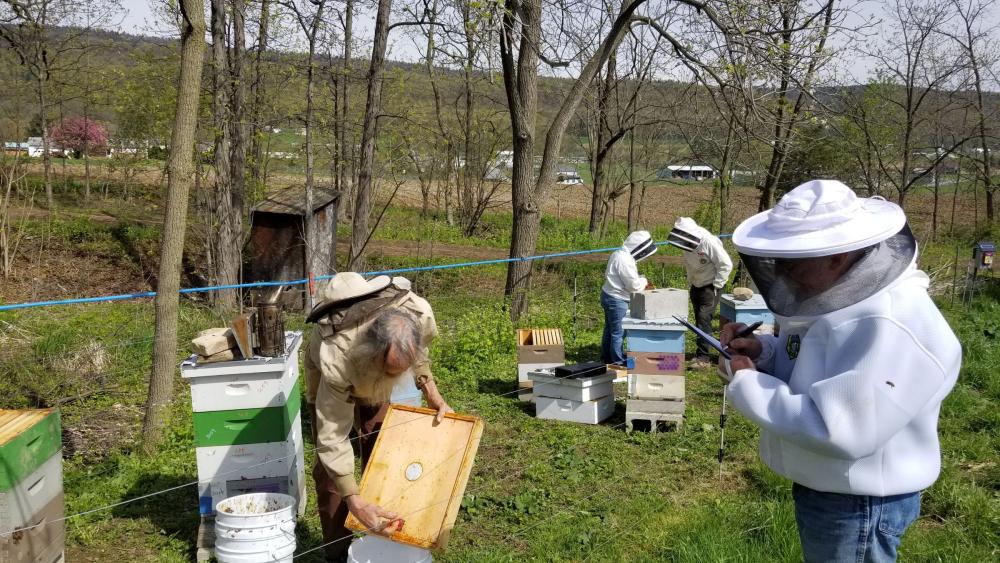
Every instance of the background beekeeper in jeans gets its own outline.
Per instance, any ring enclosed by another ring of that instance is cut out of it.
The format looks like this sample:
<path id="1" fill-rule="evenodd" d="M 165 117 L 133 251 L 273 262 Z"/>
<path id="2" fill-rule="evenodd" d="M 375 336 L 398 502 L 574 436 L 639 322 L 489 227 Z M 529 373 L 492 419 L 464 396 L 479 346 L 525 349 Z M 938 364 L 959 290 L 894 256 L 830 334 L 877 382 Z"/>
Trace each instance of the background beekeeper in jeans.
<path id="1" fill-rule="evenodd" d="M 815 179 L 787 193 L 774 208 L 745 220 L 735 231 L 732 240 L 779 325 L 780 335 L 732 339 L 742 325 L 727 324 L 720 339 L 735 353 L 728 366 L 720 359 L 720 372 L 731 378 L 728 396 L 737 409 L 761 427 L 760 456 L 774 471 L 792 480 L 797 523 L 805 561 L 894 561 L 903 531 L 919 516 L 921 490 L 935 482 L 941 466 L 937 426 L 940 404 L 956 382 L 961 360 L 961 345 L 927 293 L 929 277 L 916 267 L 917 246 L 901 208 L 880 198 L 859 199 L 851 189 L 837 181 Z"/>
<path id="2" fill-rule="evenodd" d="M 690 288 L 690 297 L 695 314 L 695 324 L 706 333 L 713 334 L 712 321 L 718 308 L 722 291 L 733 269 L 733 264 L 720 239 L 698 224 L 692 218 L 680 217 L 675 223 L 667 240 L 683 250 L 683 259 Z M 709 346 L 699 339 L 693 367 L 702 368 L 709 366 Z"/>
<path id="3" fill-rule="evenodd" d="M 624 365 L 626 361 L 623 350 L 623 336 L 622 321 L 628 310 L 631 293 L 653 287 L 645 278 L 639 274 L 636 263 L 656 253 L 657 247 L 648 231 L 635 231 L 628 235 L 622 247 L 612 253 L 607 264 L 604 283 L 600 300 L 604 312 L 605 320 L 601 348 L 602 361 L 608 364 Z"/>

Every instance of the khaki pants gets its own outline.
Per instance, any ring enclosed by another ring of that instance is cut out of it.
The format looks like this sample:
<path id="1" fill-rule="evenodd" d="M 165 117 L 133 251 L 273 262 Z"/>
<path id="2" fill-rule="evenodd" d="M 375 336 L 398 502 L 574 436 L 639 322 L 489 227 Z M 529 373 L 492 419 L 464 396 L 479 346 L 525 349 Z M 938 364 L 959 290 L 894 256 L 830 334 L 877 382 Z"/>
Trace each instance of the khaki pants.
<path id="1" fill-rule="evenodd" d="M 349 512 L 347 507 L 322 464 L 317 456 L 313 469 L 313 476 L 315 483 L 318 508 L 323 534 L 323 543 L 330 543 L 324 548 L 328 560 L 338 560 L 346 555 L 347 550 L 352 540 L 350 531 L 344 525 Z M 363 471 L 366 466 L 388 408 L 388 404 L 370 406 L 356 403 L 355 410 L 355 429 L 351 436 L 356 455 L 360 454 Z M 312 417 L 314 443 L 316 438 L 316 404 L 309 404 L 309 410 Z"/>

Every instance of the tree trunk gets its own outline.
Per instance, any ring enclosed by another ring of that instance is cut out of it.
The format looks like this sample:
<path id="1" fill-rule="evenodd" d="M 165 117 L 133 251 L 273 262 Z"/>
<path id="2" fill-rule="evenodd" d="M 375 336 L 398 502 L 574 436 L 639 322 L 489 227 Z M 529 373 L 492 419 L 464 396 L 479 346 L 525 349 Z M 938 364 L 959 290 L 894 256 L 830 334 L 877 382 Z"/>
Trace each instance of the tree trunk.
<path id="1" fill-rule="evenodd" d="M 84 119 L 87 129 L 87 134 L 84 135 L 83 156 L 85 167 L 85 188 L 84 201 L 88 202 L 90 198 L 90 182 L 91 178 L 89 156 L 89 129 L 90 125 L 89 118 L 89 92 L 85 93 L 84 106 Z"/>
<path id="2" fill-rule="evenodd" d="M 541 0 L 527 0 L 519 6 L 518 13 L 521 29 L 516 71 L 513 60 L 513 33 L 517 20 L 511 8 L 504 13 L 501 34 L 501 57 L 513 135 L 514 167 L 512 173 L 512 197 L 513 221 L 510 258 L 521 258 L 534 254 L 540 225 L 540 206 L 547 196 L 553 180 L 564 134 L 590 83 L 617 47 L 635 11 L 645 0 L 630 0 L 623 6 L 597 51 L 585 65 L 565 96 L 547 131 L 540 169 L 535 177 L 533 159 L 537 103 L 538 47 L 541 34 Z M 530 263 L 525 261 L 509 262 L 504 295 L 511 298 L 511 318 L 515 323 L 527 310 L 527 291 L 530 286 Z"/>
<path id="3" fill-rule="evenodd" d="M 178 82 L 177 100 L 168 167 L 168 182 L 164 213 L 157 292 L 155 299 L 155 318 L 153 362 L 143 428 L 142 452 L 147 456 L 155 453 L 161 439 L 167 410 L 172 397 L 173 381 L 177 359 L 177 333 L 179 289 L 189 192 L 192 179 L 192 159 L 205 41 L 204 6 L 202 0 L 181 0 L 180 5 L 182 19 L 180 76 Z"/>
<path id="4" fill-rule="evenodd" d="M 264 156 L 263 145 L 261 137 L 263 126 L 263 111 L 265 96 L 263 77 L 264 56 L 266 52 L 269 29 L 270 9 L 270 0 L 261 0 L 260 20 L 258 30 L 258 40 L 254 63 L 254 81 L 251 87 L 252 106 L 250 110 L 250 147 L 249 151 L 250 177 L 254 189 L 262 189 L 264 182 L 264 168 L 263 164 Z"/>
<path id="5" fill-rule="evenodd" d="M 314 161 L 313 128 L 315 66 L 314 62 L 316 41 L 322 12 L 321 6 L 315 17 L 309 40 L 306 93 L 305 128 L 306 163 L 305 178 L 305 211 L 304 226 L 305 262 L 307 278 L 316 275 L 316 271 L 319 266 L 316 262 L 315 255 L 317 247 L 315 238 L 316 234 L 314 210 Z M 311 308 L 313 304 L 313 293 L 307 289 L 307 308 Z M 312 290 L 312 283 L 308 286 Z"/>
<path id="6" fill-rule="evenodd" d="M 213 61 L 213 93 L 212 108 L 214 127 L 214 159 L 216 182 L 215 212 L 218 229 L 215 238 L 217 249 L 215 253 L 217 269 L 214 275 L 217 285 L 233 285 L 238 283 L 239 261 L 239 245 L 235 228 L 239 217 L 234 217 L 231 154 L 231 130 L 228 123 L 232 117 L 229 104 L 230 96 L 229 68 L 226 33 L 226 0 L 211 0 L 211 25 Z M 215 291 L 215 306 L 222 312 L 227 313 L 238 309 L 237 292 L 232 289 Z"/>
<path id="7" fill-rule="evenodd" d="M 245 47 L 245 0 L 232 0 L 232 45 L 232 55 L 230 59 L 230 81 L 232 92 L 230 108 L 231 156 L 231 192 L 229 220 L 230 224 L 229 232 L 232 238 L 228 241 L 230 257 L 226 264 L 237 284 L 241 282 L 243 237 L 244 207 L 246 188 L 246 142 L 247 138 L 245 73 L 244 69 Z M 237 300 L 242 291 L 234 290 Z"/>
<path id="8" fill-rule="evenodd" d="M 354 0 L 346 0 L 345 4 L 344 35 L 344 45 L 342 65 L 342 72 L 339 97 L 340 103 L 338 122 L 338 136 L 337 143 L 339 151 L 338 174 L 338 185 L 345 196 L 340 207 L 345 210 L 345 216 L 353 214 L 354 196 L 354 186 L 353 160 L 351 156 L 353 152 L 353 143 L 348 143 L 349 138 L 347 134 L 349 105 L 351 65 L 353 33 L 353 24 Z"/>
<path id="9" fill-rule="evenodd" d="M 361 152 L 359 162 L 358 183 L 355 196 L 356 200 L 350 251 L 349 270 L 360 271 L 365 268 L 364 251 L 369 235 L 368 221 L 372 205 L 373 173 L 377 132 L 377 121 L 381 108 L 381 92 L 389 22 L 392 0 L 379 0 L 376 18 L 374 42 L 367 80 L 368 93 L 364 118 L 362 125 Z"/>
<path id="10" fill-rule="evenodd" d="M 939 203 L 940 181 L 939 168 L 936 165 L 933 174 L 933 199 L 932 222 L 932 231 L 931 240 L 935 242 L 938 222 Z"/>
<path id="11" fill-rule="evenodd" d="M 609 151 L 605 148 L 610 130 L 608 119 L 608 108 L 616 61 L 616 57 L 613 53 L 607 63 L 607 70 L 605 78 L 599 84 L 597 104 L 596 132 L 592 141 L 593 145 L 591 152 L 592 192 L 591 212 L 588 230 L 591 235 L 596 235 L 603 227 L 606 221 L 609 197 L 605 173 L 607 158 Z"/>
<path id="12" fill-rule="evenodd" d="M 44 183 L 47 203 L 49 210 L 54 209 L 54 203 L 51 176 L 51 167 L 50 142 L 46 112 L 45 79 L 44 74 L 40 72 L 41 75 L 37 78 L 37 94 L 42 125 L 42 136 Z"/>

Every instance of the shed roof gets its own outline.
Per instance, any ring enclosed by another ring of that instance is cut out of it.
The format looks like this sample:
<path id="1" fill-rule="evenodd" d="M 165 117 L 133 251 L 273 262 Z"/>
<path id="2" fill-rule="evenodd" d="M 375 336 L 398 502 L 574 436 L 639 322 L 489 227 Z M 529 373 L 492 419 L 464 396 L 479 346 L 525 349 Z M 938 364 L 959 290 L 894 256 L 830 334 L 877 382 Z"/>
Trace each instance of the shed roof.
<path id="1" fill-rule="evenodd" d="M 704 165 L 671 165 L 666 168 L 671 171 L 681 171 L 704 172 L 711 172 L 715 170 L 713 167 Z"/>
<path id="2" fill-rule="evenodd" d="M 254 207 L 254 211 L 304 216 L 305 202 L 305 186 L 292 186 L 271 194 Z M 328 205 L 341 195 L 330 186 L 314 186 L 314 192 L 313 213 Z"/>

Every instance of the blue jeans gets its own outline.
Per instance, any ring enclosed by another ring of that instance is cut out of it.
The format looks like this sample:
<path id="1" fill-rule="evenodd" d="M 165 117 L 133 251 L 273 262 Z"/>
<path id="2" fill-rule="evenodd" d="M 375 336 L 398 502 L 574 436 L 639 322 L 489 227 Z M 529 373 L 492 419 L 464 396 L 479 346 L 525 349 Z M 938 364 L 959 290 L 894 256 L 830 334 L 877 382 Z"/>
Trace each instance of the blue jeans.
<path id="1" fill-rule="evenodd" d="M 624 332 L 622 328 L 622 320 L 628 311 L 628 302 L 614 297 L 602 291 L 600 301 L 605 317 L 601 348 L 602 361 L 609 364 L 619 364 L 624 365 L 626 360 L 623 350 L 623 340 Z"/>
<path id="2" fill-rule="evenodd" d="M 805 563 L 820 562 L 830 562 L 879 563 L 896 561 L 897 551 L 902 535 L 910 524 L 920 515 L 920 492 L 883 497 L 820 492 L 795 483 L 792 488 L 796 518 Z"/>

